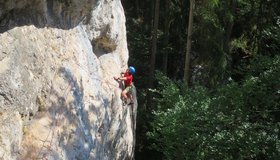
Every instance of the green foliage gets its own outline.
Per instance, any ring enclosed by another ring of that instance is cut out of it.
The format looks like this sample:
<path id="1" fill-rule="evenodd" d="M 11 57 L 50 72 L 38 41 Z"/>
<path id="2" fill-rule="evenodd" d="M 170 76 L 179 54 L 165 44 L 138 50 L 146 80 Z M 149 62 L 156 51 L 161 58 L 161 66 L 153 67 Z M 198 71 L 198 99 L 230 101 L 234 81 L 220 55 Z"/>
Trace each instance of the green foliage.
<path id="1" fill-rule="evenodd" d="M 276 52 L 279 51 L 280 47 L 280 16 L 278 16 L 274 18 L 274 23 L 266 28 L 263 32 L 262 38 L 266 40 L 267 42 L 264 47 L 268 50 L 272 52 Z"/>
<path id="2" fill-rule="evenodd" d="M 243 35 L 238 38 L 234 39 L 231 43 L 231 49 L 233 53 L 238 53 L 238 51 L 240 51 L 246 54 L 247 55 L 252 55 L 254 53 L 248 45 L 250 43 L 248 42 L 249 40 Z"/>
<path id="3" fill-rule="evenodd" d="M 149 138 L 155 142 L 150 146 L 164 154 L 165 159 L 231 159 L 276 159 L 280 157 L 280 146 L 279 133 L 280 121 L 279 117 L 280 109 L 280 98 L 279 94 L 280 90 L 280 56 L 276 56 L 272 58 L 262 56 L 255 59 L 245 68 L 247 74 L 243 82 L 239 84 L 232 82 L 229 84 L 222 86 L 211 92 L 202 87 L 197 87 L 190 89 L 185 88 L 179 83 L 175 83 L 161 74 L 158 74 L 159 84 L 157 103 L 160 107 L 154 110 L 154 120 L 151 124 L 152 128 L 147 134 Z"/>
<path id="4" fill-rule="evenodd" d="M 227 1 L 212 0 L 210 1 L 205 1 L 201 2 L 201 4 L 197 6 L 195 15 L 194 20 L 195 27 L 194 32 L 194 38 L 197 42 L 193 45 L 193 50 L 197 52 L 197 59 L 192 64 L 193 66 L 198 65 L 202 66 L 204 69 L 202 74 L 204 75 L 205 79 L 199 83 L 211 87 L 218 85 L 220 81 L 226 77 L 226 70 L 229 65 L 229 56 L 227 52 L 224 48 L 228 45 L 225 41 L 227 27 L 229 22 L 234 20 L 234 17 L 230 10 L 230 3 Z"/>
<path id="5" fill-rule="evenodd" d="M 143 0 L 134 1 L 122 0 L 126 13 L 127 37 L 130 54 L 129 64 L 133 65 L 138 69 L 134 80 L 138 90 L 138 97 L 139 103 L 137 121 L 137 137 L 136 156 L 138 151 L 149 158 L 155 154 L 151 149 L 151 155 L 144 151 L 151 142 L 155 142 L 154 146 L 160 151 L 164 152 L 168 159 L 251 159 L 263 159 L 274 158 L 275 148 L 279 150 L 280 142 L 275 143 L 275 137 L 279 120 L 279 97 L 280 92 L 279 85 L 279 64 L 277 56 L 273 59 L 265 57 L 258 57 L 258 55 L 274 56 L 279 53 L 280 39 L 279 0 L 231 0 L 227 1 L 215 0 L 196 0 L 192 40 L 191 71 L 192 76 L 191 85 L 207 85 L 208 89 L 198 87 L 191 89 L 185 89 L 181 82 L 174 82 L 162 75 L 158 74 L 160 88 L 154 91 L 155 103 L 147 104 L 147 97 L 148 93 L 147 88 L 151 46 L 151 33 L 154 5 L 154 1 Z M 170 3 L 170 25 L 168 42 L 165 42 L 164 28 L 165 16 L 165 1 L 160 1 L 160 18 L 158 32 L 158 44 L 156 62 L 156 69 L 161 69 L 163 62 L 162 54 L 168 53 L 167 75 L 173 79 L 178 79 L 182 78 L 187 37 L 186 33 L 188 18 L 189 1 L 173 0 Z M 153 128 L 149 134 L 154 138 L 147 140 L 144 134 L 151 125 L 146 124 L 153 118 L 151 114 L 151 109 L 155 109 L 154 114 Z M 230 84 L 224 86 L 228 79 L 232 79 Z M 147 157 L 135 157 L 143 160 Z M 243 68 L 238 67 L 243 62 Z M 163 125 L 156 128 L 157 124 Z M 170 127 L 165 129 L 164 125 Z"/>

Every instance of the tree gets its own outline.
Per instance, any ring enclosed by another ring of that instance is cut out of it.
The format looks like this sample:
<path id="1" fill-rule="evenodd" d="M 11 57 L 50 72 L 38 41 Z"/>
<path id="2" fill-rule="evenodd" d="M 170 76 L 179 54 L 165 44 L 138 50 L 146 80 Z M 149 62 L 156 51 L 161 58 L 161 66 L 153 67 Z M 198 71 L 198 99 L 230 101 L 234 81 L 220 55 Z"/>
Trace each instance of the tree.
<path id="1" fill-rule="evenodd" d="M 231 0 L 230 3 L 230 11 L 231 13 L 228 19 L 227 25 L 225 30 L 226 30 L 225 32 L 224 45 L 223 44 L 224 48 L 224 53 L 225 51 L 228 55 L 230 51 L 230 39 L 234 23 L 235 14 L 236 6 L 236 0 Z"/>
<path id="2" fill-rule="evenodd" d="M 187 38 L 186 51 L 185 64 L 184 73 L 184 77 L 183 79 L 186 85 L 188 86 L 188 84 L 190 76 L 190 61 L 191 47 L 192 35 L 193 19 L 194 10 L 195 4 L 195 0 L 190 0 L 189 15 L 188 25 L 187 32 Z"/>
<path id="3" fill-rule="evenodd" d="M 211 91 L 202 87 L 186 88 L 179 82 L 174 82 L 168 78 L 162 75 L 158 76 L 160 86 L 157 91 L 159 95 L 156 99 L 158 104 L 156 109 L 154 109 L 154 116 L 151 129 L 147 134 L 154 142 L 151 146 L 164 154 L 164 159 L 267 159 L 279 159 L 280 153 L 279 146 L 279 126 L 280 120 L 279 115 L 280 99 L 279 95 L 280 73 L 280 56 L 270 57 L 262 56 L 252 60 L 248 67 L 242 68 L 246 70 L 246 77 L 243 82 L 239 84 L 234 82 L 218 87 Z"/>
<path id="4" fill-rule="evenodd" d="M 150 63 L 150 67 L 149 82 L 148 86 L 151 88 L 153 88 L 154 79 L 155 63 L 156 59 L 157 45 L 157 32 L 158 28 L 159 14 L 159 8 L 160 0 L 156 0 L 155 2 L 154 19 L 152 35 L 152 47 Z"/>
<path id="5" fill-rule="evenodd" d="M 148 158 L 159 159 L 163 151 L 156 155 L 153 149 L 146 147 L 152 144 L 167 142 L 171 144 L 188 140 L 188 144 L 178 143 L 179 147 L 171 145 L 166 146 L 165 150 L 181 148 L 175 151 L 186 154 L 193 152 L 197 147 L 199 140 L 204 140 L 202 144 L 206 146 L 205 153 L 212 158 L 210 154 L 213 146 L 216 153 L 239 153 L 231 159 L 236 159 L 245 153 L 246 149 L 238 150 L 238 146 L 226 152 L 226 148 L 231 147 L 229 143 L 222 143 L 229 138 L 237 138 L 228 129 L 233 125 L 223 125 L 222 132 L 214 132 L 215 137 L 205 138 L 202 133 L 197 137 L 197 133 L 208 127 L 200 126 L 201 119 L 206 118 L 206 125 L 211 126 L 216 130 L 224 120 L 230 120 L 231 124 L 236 124 L 241 127 L 239 119 L 246 121 L 242 115 L 246 116 L 248 110 L 252 110 L 249 115 L 249 121 L 263 121 L 263 125 L 272 124 L 265 116 L 270 114 L 266 104 L 276 103 L 274 95 L 266 96 L 268 90 L 266 82 L 276 83 L 271 79 L 257 83 L 251 81 L 260 81 L 254 73 L 251 80 L 245 78 L 248 73 L 239 69 L 242 63 L 245 67 L 251 67 L 251 59 L 260 54 L 272 56 L 278 54 L 280 43 L 280 19 L 279 0 L 231 0 L 227 1 L 213 0 L 193 0 L 195 7 L 193 17 L 192 33 L 185 35 L 189 19 L 189 1 L 173 0 L 164 0 L 165 5 L 170 3 L 169 7 L 159 7 L 159 17 L 164 17 L 163 21 L 158 21 L 157 29 L 155 30 L 156 1 L 139 0 L 139 11 L 136 16 L 137 5 L 136 1 L 122 0 L 126 2 L 128 46 L 130 53 L 130 63 L 137 64 L 138 71 L 135 80 L 138 90 L 139 106 L 137 125 L 137 145 L 136 154 L 142 159 Z M 183 79 L 183 72 L 186 53 L 186 42 L 190 35 L 190 48 L 189 75 L 188 81 L 191 85 L 188 89 L 193 90 L 187 94 L 183 94 L 188 90 L 168 85 L 164 96 L 157 93 L 152 93 L 153 98 L 150 106 L 147 102 L 149 95 L 147 89 L 153 83 L 159 85 L 158 80 L 153 80 L 154 74 L 150 74 L 151 66 L 154 66 L 154 70 L 167 68 L 167 74 L 174 80 Z M 158 108 L 164 111 L 168 108 L 174 112 L 186 107 L 179 115 L 180 119 L 171 119 L 178 114 L 168 112 L 163 112 L 161 119 L 166 114 L 171 116 L 165 122 L 160 124 L 157 128 L 163 128 L 165 133 L 160 131 L 158 141 L 148 140 L 144 134 L 150 126 L 150 121 L 156 118 L 151 114 L 153 109 Z M 250 132 L 246 132 L 247 136 L 259 139 L 248 146 L 254 153 L 259 154 L 255 143 L 274 143 L 274 141 L 261 141 L 260 133 L 254 133 L 254 127 Z M 215 112 L 198 106 L 201 102 L 211 106 L 207 109 L 215 108 L 224 112 L 231 106 L 232 111 L 226 119 L 222 117 L 216 117 Z M 207 87 L 205 95 L 196 88 L 197 84 Z M 184 101 L 189 97 L 197 96 L 202 98 L 196 100 Z M 156 51 L 154 56 L 153 65 L 151 65 L 151 50 Z M 196 108 L 189 108 L 185 110 L 188 106 L 192 106 L 190 102 L 200 102 L 195 104 Z M 167 134 L 173 133 L 173 139 L 163 138 Z M 159 98 L 163 96 L 161 104 L 157 104 L 154 100 Z M 162 58 L 157 55 L 167 51 L 169 55 L 163 54 Z M 178 136 L 189 132 L 190 137 Z M 237 130 L 236 134 L 242 135 L 243 130 Z M 279 83 L 271 86 L 279 89 Z M 228 137 L 219 137 L 224 133 L 230 136 Z M 241 108 L 244 114 L 237 114 Z M 233 85 L 228 83 L 232 81 L 237 82 Z M 154 64 L 163 64 L 163 68 Z M 279 92 L 272 92 L 279 97 Z M 152 48 L 152 44 L 156 44 L 156 48 Z M 210 129 L 204 132 L 212 132 L 211 127 Z M 279 117 L 279 113 L 272 112 Z M 241 145 L 236 140 L 235 144 Z M 245 80 L 249 84 L 244 85 Z M 207 92 L 211 89 L 211 95 Z M 241 138 L 245 143 L 249 142 Z M 180 157 L 185 155 L 176 154 Z M 255 87 L 248 85 L 252 83 Z M 214 101 L 211 97 L 218 99 Z M 183 114 L 189 112 L 188 116 Z M 187 121 L 194 122 L 186 124 Z M 223 91 L 216 91 L 222 88 Z M 200 70 L 196 72 L 198 66 Z M 265 72 L 270 73 L 270 69 Z M 249 95 L 241 97 L 239 95 Z M 165 131 L 165 126 L 169 126 Z M 242 146 L 247 146 L 243 142 Z M 184 149 L 190 151 L 186 153 Z M 211 103 L 206 101 L 210 99 Z M 179 159 L 175 157 L 171 159 Z"/>
<path id="6" fill-rule="evenodd" d="M 162 69 L 164 73 L 167 73 L 168 57 L 168 51 L 167 51 L 169 39 L 169 35 L 170 21 L 170 4 L 171 6 L 170 0 L 165 0 L 165 13 L 164 30 L 164 35 L 163 46 L 165 46 L 165 49 L 163 55 L 163 69 Z"/>

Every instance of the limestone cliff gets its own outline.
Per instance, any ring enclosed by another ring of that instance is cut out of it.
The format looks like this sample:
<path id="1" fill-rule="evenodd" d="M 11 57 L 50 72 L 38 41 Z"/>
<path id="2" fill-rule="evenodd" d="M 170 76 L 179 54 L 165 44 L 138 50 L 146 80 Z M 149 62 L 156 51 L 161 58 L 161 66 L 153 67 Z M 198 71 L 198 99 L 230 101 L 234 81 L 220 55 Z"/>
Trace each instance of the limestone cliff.
<path id="1" fill-rule="evenodd" d="M 72 160 L 76 159 L 83 160 L 91 159 L 95 160 L 133 159 L 135 138 L 135 123 L 137 106 L 136 99 L 133 106 L 124 106 L 120 99 L 121 85 L 112 79 L 127 68 L 128 55 L 124 12 L 120 0 L 0 0 L 0 138 L 0 158 L 5 160 L 24 159 Z"/>

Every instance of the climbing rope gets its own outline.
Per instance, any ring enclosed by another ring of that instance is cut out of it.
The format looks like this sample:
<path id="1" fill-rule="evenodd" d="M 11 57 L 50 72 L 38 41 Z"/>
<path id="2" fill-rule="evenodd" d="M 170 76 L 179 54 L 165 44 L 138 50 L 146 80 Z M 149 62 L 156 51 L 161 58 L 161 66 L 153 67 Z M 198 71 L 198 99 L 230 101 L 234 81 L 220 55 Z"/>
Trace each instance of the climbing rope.
<path id="1" fill-rule="evenodd" d="M 47 152 L 43 154 L 41 159 L 47 159 L 47 155 L 49 155 L 52 151 L 51 147 L 53 146 L 53 141 L 55 132 L 54 130 L 56 126 L 57 128 L 57 121 L 58 119 L 56 117 L 57 113 L 55 109 L 52 114 L 55 120 L 53 123 L 53 124 L 49 130 L 49 132 L 47 136 L 43 142 L 43 144 L 39 151 L 36 159 L 40 159 L 40 155 L 42 154 L 43 148 L 47 148 Z M 64 99 L 67 99 L 69 92 L 70 94 L 69 87 L 74 87 L 71 81 L 70 82 L 69 80 L 68 85 L 64 91 L 63 96 Z M 79 63 L 75 63 L 79 68 L 83 70 L 90 75 L 92 74 L 80 64 Z M 106 84 L 111 85 L 115 87 L 116 87 L 116 84 L 111 83 L 107 81 L 103 82 L 98 78 L 94 78 L 97 80 L 102 82 L 100 83 L 108 83 Z M 54 81 L 56 74 L 57 76 L 58 70 L 59 69 L 57 69 L 52 79 L 52 83 Z M 51 95 L 53 90 L 53 83 L 50 90 L 51 91 L 47 94 L 50 95 Z M 51 141 L 50 139 L 48 146 L 46 146 L 47 141 L 50 137 Z M 50 101 L 50 99 L 47 99 L 47 101 Z M 65 110 L 62 114 L 64 114 Z"/>
<path id="2" fill-rule="evenodd" d="M 113 83 L 108 80 L 109 79 L 105 80 L 101 80 L 100 78 L 92 78 L 94 79 L 101 82 L 102 83 L 104 83 L 108 85 L 109 86 L 111 86 L 115 88 L 119 88 L 120 87 L 116 86 L 116 83 Z M 91 73 L 80 64 L 79 63 L 75 63 L 75 65 L 76 65 L 81 69 L 88 73 L 89 75 L 93 74 Z"/>
<path id="3" fill-rule="evenodd" d="M 50 154 L 51 150 L 51 146 L 53 146 L 53 139 L 55 131 L 54 133 L 53 129 L 54 131 L 54 127 L 57 127 L 57 119 L 56 114 L 57 114 L 55 109 L 54 108 L 52 115 L 51 115 L 55 120 L 49 131 L 49 132 L 45 140 L 44 141 L 42 146 L 39 151 L 36 159 L 39 159 L 39 157 L 42 151 L 45 146 L 45 144 L 47 141 L 50 135 L 51 132 L 51 140 L 48 147 L 46 147 L 48 152 L 43 154 L 42 160 L 43 159 L 47 159 L 47 155 Z M 68 95 L 70 91 L 68 91 L 70 86 L 71 86 L 71 82 L 68 82 L 68 84 L 65 90 L 64 91 L 63 96 L 64 100 L 66 100 Z M 53 89 L 53 83 L 56 76 L 59 71 L 59 69 L 56 69 L 56 70 L 51 82 L 52 82 L 51 88 L 50 89 L 49 98 L 52 93 Z M 66 39 L 66 32 L 64 32 L 64 38 L 61 36 L 59 37 L 63 39 L 63 41 L 64 51 L 61 51 L 65 53 L 66 52 L 65 47 L 67 42 Z M 66 96 L 66 94 L 67 90 L 68 92 Z M 64 114 L 65 110 L 64 112 L 61 114 Z M 48 99 L 49 101 L 51 100 L 49 99 Z"/>
<path id="4" fill-rule="evenodd" d="M 45 147 L 48 149 L 49 153 L 51 152 L 52 141 L 53 139 L 54 134 L 53 129 L 57 124 L 56 118 L 53 119 L 55 119 L 55 120 L 48 133 L 47 136 L 43 142 L 43 144 L 39 151 L 37 156 L 36 159 L 40 159 L 39 157 L 44 147 Z M 52 95 L 53 87 L 53 83 L 52 84 L 48 94 L 49 96 L 49 98 L 45 101 L 51 101 L 50 99 L 50 95 Z M 46 143 L 48 139 L 51 134 L 52 131 L 52 134 L 51 140 L 49 146 L 50 147 L 46 147 L 45 144 Z M 52 83 L 53 82 L 56 76 L 58 72 L 58 71 L 57 69 L 52 79 Z M 47 156 L 46 152 L 45 155 L 44 153 L 42 159 L 48 159 L 46 158 Z M 51 116 L 54 116 L 55 117 L 56 113 L 56 111 L 54 110 Z M 66 92 L 67 90 L 63 91 Z M 68 87 L 66 88 L 68 89 Z"/>
<path id="5" fill-rule="evenodd" d="M 53 145 L 54 131 L 53 131 L 55 126 L 56 128 L 57 126 L 57 121 L 56 114 L 57 114 L 55 109 L 54 108 L 52 115 L 51 115 L 55 120 L 48 132 L 47 136 L 43 142 L 42 146 L 39 151 L 37 156 L 36 159 L 40 159 L 39 157 L 41 153 L 42 152 L 44 147 L 46 147 L 48 152 L 43 154 L 42 157 L 43 160 L 45 159 L 47 160 L 47 155 L 51 153 L 52 152 L 51 148 Z M 57 75 L 57 74 L 59 71 L 59 69 L 56 69 L 55 72 L 54 76 L 52 78 L 51 82 L 52 82 L 49 92 L 49 99 L 45 100 L 47 101 L 51 101 L 50 98 L 50 97 L 52 94 L 53 88 L 53 84 L 54 80 Z M 64 91 L 63 98 L 66 99 L 67 97 L 65 97 L 66 93 L 69 88 L 71 83 L 68 83 L 67 87 Z M 51 135 L 51 140 L 48 147 L 45 146 L 45 144 L 47 141 L 50 135 Z M 67 46 L 65 45 L 66 41 L 65 38 L 64 39 L 64 46 Z M 70 92 L 69 90 L 68 93 Z M 65 36 L 67 35 L 63 36 L 65 37 Z M 68 96 L 68 94 L 66 95 Z"/>

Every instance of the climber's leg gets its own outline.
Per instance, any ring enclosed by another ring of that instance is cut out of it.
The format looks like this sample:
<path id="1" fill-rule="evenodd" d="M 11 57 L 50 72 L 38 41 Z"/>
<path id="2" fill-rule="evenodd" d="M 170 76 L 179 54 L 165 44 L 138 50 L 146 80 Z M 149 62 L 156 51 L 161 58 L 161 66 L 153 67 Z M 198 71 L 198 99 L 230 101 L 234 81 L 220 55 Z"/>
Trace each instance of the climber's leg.
<path id="1" fill-rule="evenodd" d="M 121 94 L 125 101 L 127 101 L 131 94 L 129 96 L 130 91 L 131 93 L 132 87 L 133 86 L 127 86 L 122 92 Z"/>
<path id="2" fill-rule="evenodd" d="M 121 94 L 125 101 L 126 99 L 127 101 L 127 91 L 125 90 L 123 90 Z"/>
<path id="3" fill-rule="evenodd" d="M 133 98 L 132 93 L 130 90 L 127 94 L 127 98 L 128 97 L 130 101 L 129 104 L 133 104 L 134 102 Z"/>

